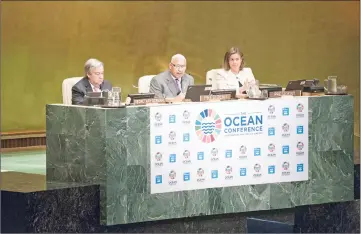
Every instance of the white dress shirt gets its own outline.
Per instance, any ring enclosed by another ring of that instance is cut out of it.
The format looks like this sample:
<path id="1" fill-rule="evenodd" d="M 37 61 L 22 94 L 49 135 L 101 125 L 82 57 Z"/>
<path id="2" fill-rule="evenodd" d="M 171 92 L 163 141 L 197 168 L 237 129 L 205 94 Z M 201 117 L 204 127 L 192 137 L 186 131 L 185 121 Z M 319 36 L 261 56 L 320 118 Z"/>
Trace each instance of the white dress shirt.
<path id="1" fill-rule="evenodd" d="M 89 82 L 92 88 L 93 92 L 101 92 L 101 89 L 94 86 L 93 84 Z"/>

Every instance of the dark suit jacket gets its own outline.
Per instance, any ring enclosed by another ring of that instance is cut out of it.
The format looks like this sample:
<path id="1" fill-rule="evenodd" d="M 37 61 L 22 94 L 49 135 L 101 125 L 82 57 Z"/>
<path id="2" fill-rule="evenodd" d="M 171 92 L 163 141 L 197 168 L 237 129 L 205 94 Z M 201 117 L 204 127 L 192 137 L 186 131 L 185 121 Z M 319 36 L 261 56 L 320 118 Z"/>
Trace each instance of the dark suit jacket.
<path id="1" fill-rule="evenodd" d="M 93 91 L 90 83 L 87 77 L 84 77 L 72 87 L 72 104 L 75 105 L 82 105 L 84 101 L 84 97 L 87 92 L 91 92 Z M 104 80 L 102 84 L 101 83 L 100 88 L 103 92 L 103 90 L 107 90 L 111 91 L 112 87 L 111 83 L 105 80 Z"/>

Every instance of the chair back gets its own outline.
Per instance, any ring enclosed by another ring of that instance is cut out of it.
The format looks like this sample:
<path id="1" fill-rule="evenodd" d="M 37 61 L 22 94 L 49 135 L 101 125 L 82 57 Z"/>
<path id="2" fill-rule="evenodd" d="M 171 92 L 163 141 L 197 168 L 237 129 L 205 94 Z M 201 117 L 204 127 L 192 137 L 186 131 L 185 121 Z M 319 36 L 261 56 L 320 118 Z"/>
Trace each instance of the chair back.
<path id="1" fill-rule="evenodd" d="M 216 86 L 216 81 L 217 71 L 222 69 L 212 69 L 210 70 L 206 73 L 206 84 L 211 84 L 214 89 Z"/>
<path id="2" fill-rule="evenodd" d="M 71 91 L 73 86 L 84 77 L 74 77 L 72 78 L 68 78 L 64 80 L 62 84 L 62 88 L 63 104 L 70 105 L 72 104 L 72 91 Z"/>
<path id="3" fill-rule="evenodd" d="M 141 77 L 140 77 L 138 81 L 138 93 L 149 93 L 150 85 L 150 83 L 152 79 L 155 75 L 146 75 Z"/>

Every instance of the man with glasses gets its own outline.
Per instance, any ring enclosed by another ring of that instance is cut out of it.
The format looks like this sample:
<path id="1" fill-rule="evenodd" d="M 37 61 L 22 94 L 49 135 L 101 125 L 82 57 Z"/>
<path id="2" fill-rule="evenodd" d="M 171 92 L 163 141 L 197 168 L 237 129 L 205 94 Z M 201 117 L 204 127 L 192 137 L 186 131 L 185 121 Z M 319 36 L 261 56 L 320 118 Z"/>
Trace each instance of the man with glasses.
<path id="1" fill-rule="evenodd" d="M 194 85 L 194 78 L 191 76 L 185 73 L 186 69 L 186 58 L 180 54 L 175 54 L 171 59 L 169 66 L 169 70 L 163 72 L 157 75 L 151 80 L 149 93 L 154 93 L 156 98 L 172 98 L 179 97 L 183 98 L 186 92 L 189 85 Z"/>
<path id="2" fill-rule="evenodd" d="M 87 92 L 100 92 L 104 90 L 111 90 L 112 86 L 110 82 L 104 80 L 104 66 L 102 62 L 96 59 L 89 59 L 84 66 L 85 73 L 85 77 L 83 78 L 72 87 L 72 104 L 77 105 L 82 105 L 84 101 L 84 97 Z"/>

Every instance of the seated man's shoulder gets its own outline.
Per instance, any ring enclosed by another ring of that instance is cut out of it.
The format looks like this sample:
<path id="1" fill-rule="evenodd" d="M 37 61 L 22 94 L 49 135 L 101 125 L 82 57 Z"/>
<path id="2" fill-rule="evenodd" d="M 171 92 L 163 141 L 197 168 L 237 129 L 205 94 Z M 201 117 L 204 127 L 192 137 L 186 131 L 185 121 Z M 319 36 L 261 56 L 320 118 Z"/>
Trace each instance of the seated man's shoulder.
<path id="1" fill-rule="evenodd" d="M 79 88 L 84 86 L 87 79 L 88 78 L 84 77 L 83 78 L 78 81 L 78 82 L 73 85 L 73 89 L 74 87 Z"/>
<path id="2" fill-rule="evenodd" d="M 169 71 L 166 71 L 162 72 L 156 75 L 151 79 L 157 81 L 158 81 L 158 82 L 163 80 L 169 76 Z"/>
<path id="3" fill-rule="evenodd" d="M 193 76 L 189 74 L 185 74 L 185 77 L 190 80 L 194 80 Z"/>

